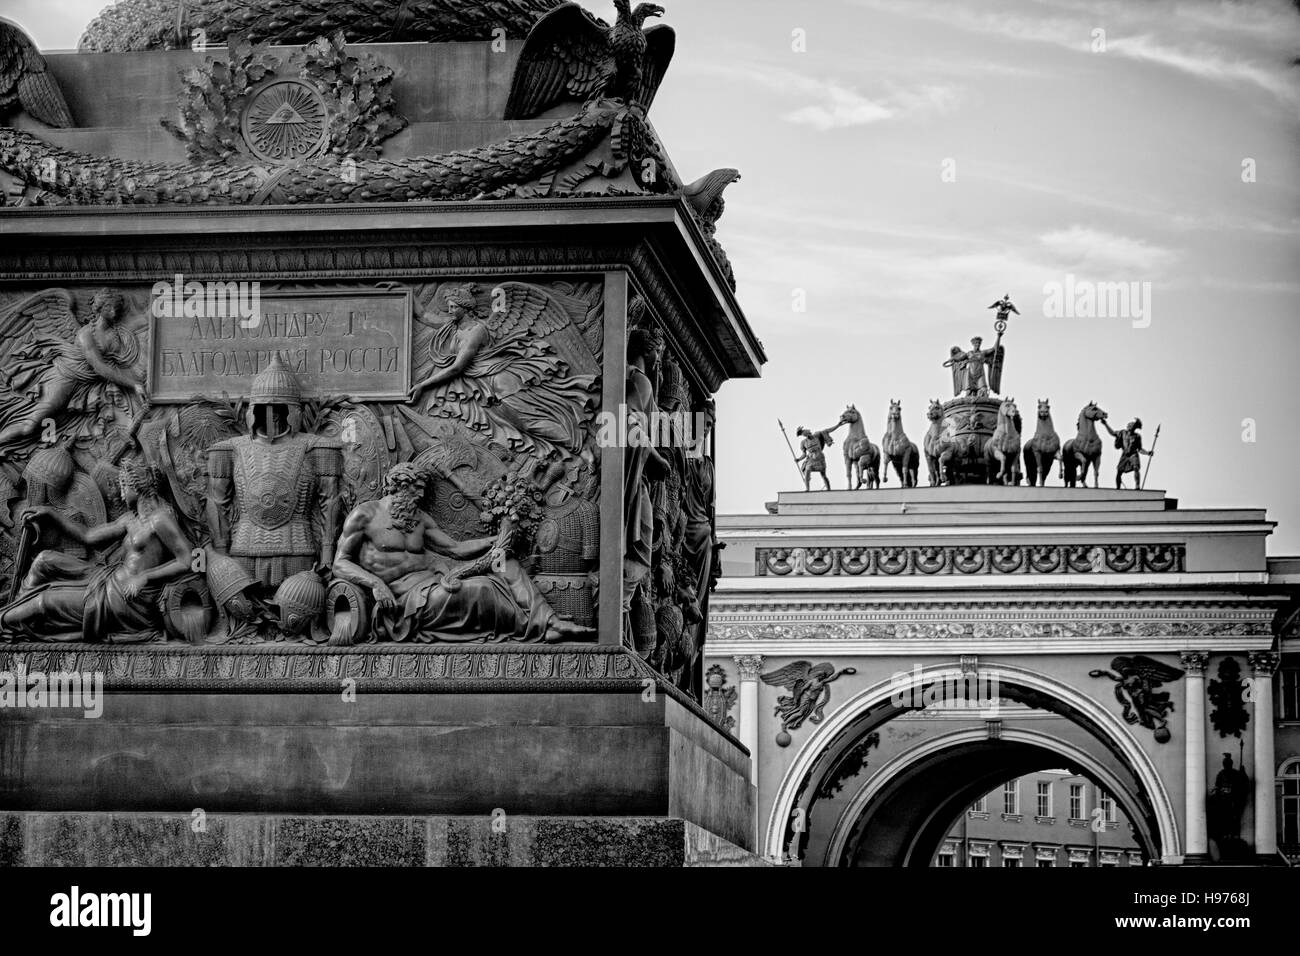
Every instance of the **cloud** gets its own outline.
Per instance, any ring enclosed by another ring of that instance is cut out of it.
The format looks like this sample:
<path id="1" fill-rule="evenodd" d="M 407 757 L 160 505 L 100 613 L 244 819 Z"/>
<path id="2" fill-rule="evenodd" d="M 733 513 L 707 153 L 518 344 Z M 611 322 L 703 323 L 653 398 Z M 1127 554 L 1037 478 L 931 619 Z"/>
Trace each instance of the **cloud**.
<path id="1" fill-rule="evenodd" d="M 955 29 L 1015 41 L 1050 45 L 1090 56 L 1113 56 L 1160 66 L 1215 83 L 1247 85 L 1263 89 L 1290 106 L 1300 102 L 1300 88 L 1292 65 L 1300 42 L 1300 19 L 1288 4 L 1276 2 L 1248 10 L 1238 3 L 1204 4 L 1196 8 L 1183 3 L 1068 3 L 1045 4 L 1070 14 L 1029 16 L 1002 10 L 974 9 L 946 2 L 937 3 L 924 0 L 854 0 L 858 5 L 893 15 L 938 22 Z M 1093 30 L 1105 29 L 1106 47 L 1104 53 L 1093 52 Z"/>
<path id="2" fill-rule="evenodd" d="M 878 96 L 868 96 L 852 86 L 835 79 L 814 76 L 797 71 L 754 63 L 718 64 L 687 65 L 683 72 L 728 80 L 750 89 L 760 87 L 785 97 L 812 101 L 785 112 L 781 118 L 794 124 L 810 126 L 823 131 L 865 125 L 886 120 L 932 113 L 945 113 L 955 109 L 961 99 L 960 91 L 952 86 L 941 84 L 923 84 L 915 86 L 891 85 Z"/>
<path id="3" fill-rule="evenodd" d="M 1039 242 L 1051 253 L 1059 257 L 1069 267 L 1122 267 L 1146 273 L 1158 271 L 1177 259 L 1177 254 L 1171 250 L 1152 245 L 1143 241 L 1075 224 L 1064 230 L 1050 232 L 1039 236 Z"/>
<path id="4" fill-rule="evenodd" d="M 1293 79 L 1285 73 L 1263 67 L 1248 60 L 1230 58 L 1212 47 L 1201 46 L 1195 49 L 1182 49 L 1164 44 L 1149 34 L 1116 37 L 1108 43 L 1108 52 L 1114 52 L 1132 59 L 1168 67 L 1213 82 L 1236 82 L 1258 86 L 1284 101 L 1300 101 L 1300 90 Z"/>
<path id="5" fill-rule="evenodd" d="M 888 119 L 895 115 L 891 109 L 852 90 L 834 83 L 825 83 L 816 92 L 822 102 L 806 105 L 784 115 L 784 119 L 795 124 L 808 125 L 822 131 L 866 124 Z"/>

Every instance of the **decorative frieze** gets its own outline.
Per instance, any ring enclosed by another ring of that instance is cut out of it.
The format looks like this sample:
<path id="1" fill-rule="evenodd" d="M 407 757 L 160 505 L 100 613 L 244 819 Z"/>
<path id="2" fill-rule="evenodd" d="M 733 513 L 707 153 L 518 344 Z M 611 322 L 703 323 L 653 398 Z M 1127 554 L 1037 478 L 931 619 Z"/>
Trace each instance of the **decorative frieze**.
<path id="1" fill-rule="evenodd" d="M 881 640 L 1053 641 L 1096 638 L 1177 638 L 1264 637 L 1269 635 L 1268 624 L 1259 622 L 1104 620 L 1024 621 L 976 620 L 861 622 L 800 622 L 779 623 L 730 621 L 719 613 L 710 624 L 709 642 L 764 641 L 823 641 L 842 642 Z"/>
<path id="2" fill-rule="evenodd" d="M 755 575 L 814 575 L 886 576 L 955 574 L 970 575 L 1122 573 L 1176 573 L 1185 571 L 1186 547 L 1179 544 L 1152 543 L 1142 544 L 1072 545 L 1003 545 L 981 546 L 955 545 L 919 546 L 825 546 L 755 549 Z"/>
<path id="3" fill-rule="evenodd" d="M 550 692 L 596 690 L 642 690 L 645 679 L 657 677 L 649 667 L 621 648 L 612 646 L 510 646 L 476 647 L 366 645 L 344 649 L 298 645 L 263 645 L 200 647 L 181 646 L 15 645 L 0 647 L 0 673 L 102 673 L 106 690 L 301 691 L 337 692 L 343 681 L 354 680 L 358 691 L 413 692 Z"/>

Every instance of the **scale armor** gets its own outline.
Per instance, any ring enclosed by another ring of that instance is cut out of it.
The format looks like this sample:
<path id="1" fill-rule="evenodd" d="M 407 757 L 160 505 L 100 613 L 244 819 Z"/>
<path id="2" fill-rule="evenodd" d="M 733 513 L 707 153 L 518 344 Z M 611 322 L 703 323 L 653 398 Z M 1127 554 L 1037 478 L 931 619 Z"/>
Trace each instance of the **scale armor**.
<path id="1" fill-rule="evenodd" d="M 229 552 L 254 579 L 273 587 L 291 575 L 314 568 L 322 549 L 316 522 L 318 478 L 329 476 L 337 478 L 344 468 L 341 443 L 312 435 L 293 435 L 270 443 L 243 436 L 216 443 L 209 452 L 209 475 L 215 478 L 234 478 L 235 498 Z"/>

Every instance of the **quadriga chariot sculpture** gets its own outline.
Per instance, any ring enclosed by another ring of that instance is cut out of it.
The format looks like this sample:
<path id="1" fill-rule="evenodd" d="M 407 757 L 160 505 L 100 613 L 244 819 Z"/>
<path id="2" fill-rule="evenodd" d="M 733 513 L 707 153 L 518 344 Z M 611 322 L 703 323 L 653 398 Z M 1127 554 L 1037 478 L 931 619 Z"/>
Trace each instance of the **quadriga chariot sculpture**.
<path id="1" fill-rule="evenodd" d="M 1022 446 L 1023 423 L 1014 398 L 999 396 L 1006 359 L 1002 338 L 1012 314 L 1019 314 L 1008 294 L 988 307 L 997 310 L 995 346 L 985 349 L 979 336 L 972 338 L 969 351 L 954 345 L 942 366 L 951 369 L 953 396 L 949 401 L 930 400 L 927 411 L 928 424 L 922 443 L 930 486 L 969 484 L 1019 485 L 1026 475 L 1030 486 L 1045 486 L 1053 463 L 1059 460 L 1065 487 L 1086 486 L 1089 469 L 1093 474 L 1093 488 L 1098 487 L 1102 442 L 1096 430 L 1097 421 L 1110 432 L 1121 455 L 1117 465 L 1116 488 L 1122 488 L 1123 475 L 1133 473 L 1136 488 L 1143 488 L 1139 456 L 1154 454 L 1142 446 L 1140 418 L 1116 433 L 1107 423 L 1107 413 L 1091 401 L 1080 411 L 1076 436 L 1063 444 L 1055 429 L 1049 399 L 1038 399 L 1034 433 Z M 835 429 L 848 424 L 851 433 L 843 446 L 848 490 L 878 488 L 892 467 L 905 489 L 916 487 L 919 468 L 918 447 L 906 437 L 900 401 L 891 399 L 885 429 L 879 449 L 868 440 L 855 405 L 849 405 L 834 428 L 819 433 L 801 429 L 804 453 L 796 458 L 808 491 L 812 473 L 821 473 L 826 487 L 823 450 Z"/>

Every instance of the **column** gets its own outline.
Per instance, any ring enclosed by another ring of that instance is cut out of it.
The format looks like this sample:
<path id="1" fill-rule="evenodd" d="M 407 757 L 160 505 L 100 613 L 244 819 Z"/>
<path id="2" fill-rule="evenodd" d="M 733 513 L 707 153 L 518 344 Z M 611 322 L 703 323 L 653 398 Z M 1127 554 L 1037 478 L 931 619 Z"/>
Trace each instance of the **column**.
<path id="1" fill-rule="evenodd" d="M 1180 653 L 1181 662 L 1186 671 L 1186 697 L 1185 710 L 1186 732 L 1185 767 L 1185 839 L 1184 856 L 1185 862 L 1204 862 L 1208 857 L 1206 762 L 1205 749 L 1205 672 L 1209 658 L 1208 651 L 1189 651 Z"/>
<path id="2" fill-rule="evenodd" d="M 756 787 L 758 783 L 758 680 L 764 657 L 760 655 L 743 655 L 734 657 L 740 673 L 739 722 L 739 730 L 738 737 L 750 752 L 751 758 L 751 783 Z"/>
<path id="3" fill-rule="evenodd" d="M 1279 655 L 1271 652 L 1257 652 L 1247 655 L 1253 677 L 1252 698 L 1253 702 L 1254 794 L 1254 837 L 1256 858 L 1266 863 L 1277 855 L 1273 691 L 1273 676 L 1279 664 Z"/>

